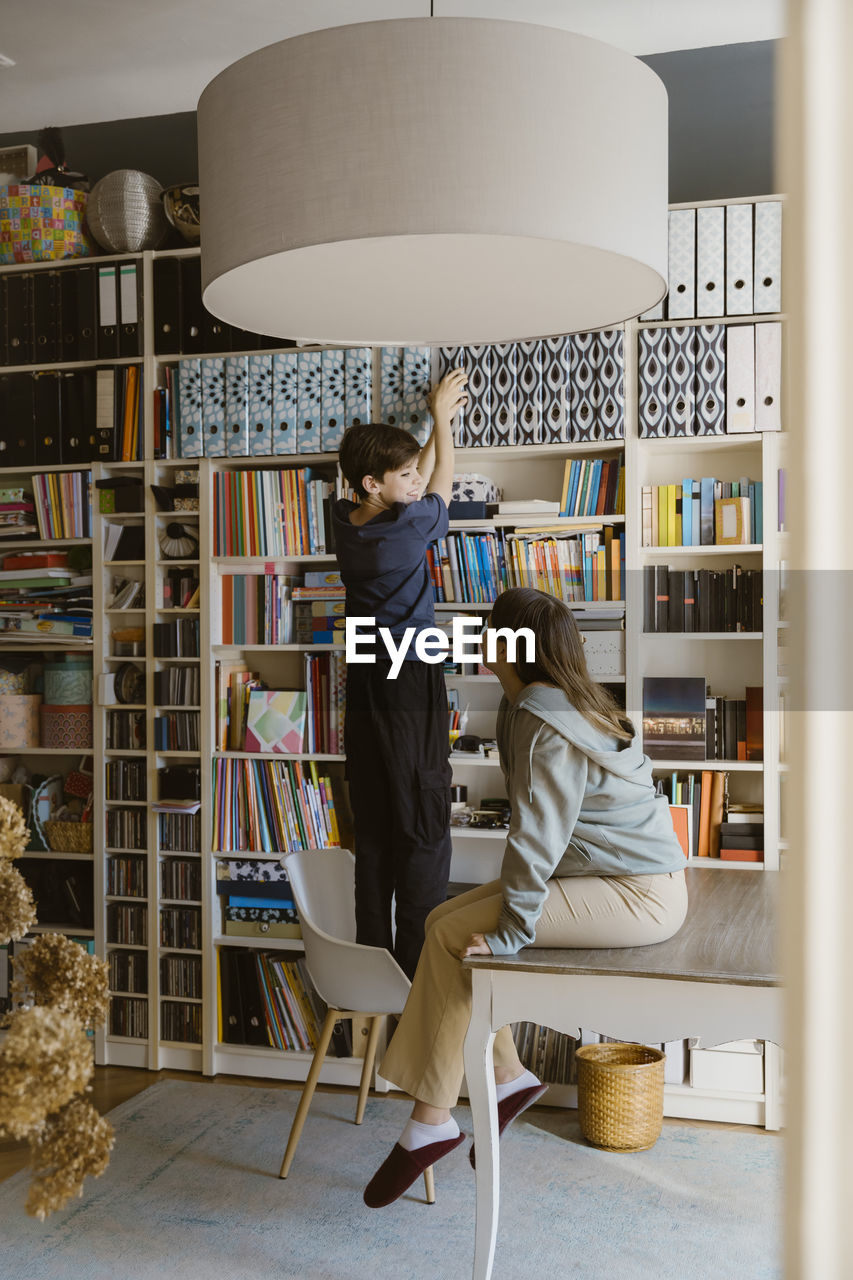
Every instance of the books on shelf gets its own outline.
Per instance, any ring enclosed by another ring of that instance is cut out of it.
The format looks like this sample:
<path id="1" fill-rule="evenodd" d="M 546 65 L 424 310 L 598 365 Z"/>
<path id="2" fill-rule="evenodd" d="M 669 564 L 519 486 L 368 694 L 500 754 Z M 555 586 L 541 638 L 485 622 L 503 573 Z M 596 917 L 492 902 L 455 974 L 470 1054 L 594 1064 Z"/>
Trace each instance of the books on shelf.
<path id="1" fill-rule="evenodd" d="M 660 774 L 657 779 L 658 792 L 669 799 L 674 827 L 684 848 L 686 839 L 691 857 L 714 858 L 729 861 L 763 862 L 763 809 L 761 805 L 746 802 L 736 803 L 729 800 L 730 775 L 721 769 L 687 773 L 675 772 Z"/>
<path id="2" fill-rule="evenodd" d="M 451 532 L 428 548 L 427 560 L 437 602 L 490 604 L 501 590 L 517 586 L 529 586 L 551 593 L 568 602 L 618 600 L 624 597 L 625 535 L 608 525 L 579 532 L 558 525 L 489 532 Z"/>
<path id="3" fill-rule="evenodd" d="M 699 479 L 686 478 L 679 483 L 643 486 L 641 494 L 642 510 L 642 547 L 761 544 L 763 524 L 763 483 L 744 477 L 732 482 L 722 482 L 710 476 Z"/>
<path id="4" fill-rule="evenodd" d="M 676 565 L 643 565 L 644 589 L 644 632 L 649 633 L 760 633 L 763 626 L 763 574 L 761 570 L 745 569 L 738 565 L 722 570 L 696 569 L 681 569 Z"/>
<path id="5" fill-rule="evenodd" d="M 598 458 L 566 459 L 559 511 L 560 516 L 571 517 L 613 514 L 624 515 L 624 462 L 621 456 L 617 458 L 605 459 Z"/>
<path id="6" fill-rule="evenodd" d="M 320 775 L 313 760 L 304 766 L 298 761 L 276 761 L 263 759 L 217 758 L 214 762 L 213 795 L 213 839 L 215 848 L 223 852 L 256 851 L 287 853 L 295 849 L 327 847 L 340 844 L 332 782 L 328 776 Z"/>
<path id="7" fill-rule="evenodd" d="M 323 554 L 331 550 L 330 502 L 334 489 L 334 482 L 309 468 L 221 471 L 214 472 L 214 556 L 278 556 Z"/>
<path id="8" fill-rule="evenodd" d="M 647 677 L 643 680 L 643 735 L 645 752 L 652 759 L 759 761 L 763 760 L 763 689 L 757 686 L 747 687 L 744 698 L 716 696 L 708 692 L 705 677 Z M 749 732 L 746 724 L 749 707 Z"/>

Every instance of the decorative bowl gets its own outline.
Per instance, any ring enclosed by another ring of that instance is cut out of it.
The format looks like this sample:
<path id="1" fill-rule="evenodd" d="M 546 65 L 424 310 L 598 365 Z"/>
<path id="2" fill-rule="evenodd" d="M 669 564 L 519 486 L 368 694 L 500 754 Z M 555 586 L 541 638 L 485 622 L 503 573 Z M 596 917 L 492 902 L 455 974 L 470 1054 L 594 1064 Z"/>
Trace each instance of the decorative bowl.
<path id="1" fill-rule="evenodd" d="M 200 237 L 199 187 L 195 185 L 175 185 L 162 190 L 161 196 L 165 213 L 170 224 L 180 233 L 184 240 L 191 244 L 199 244 Z"/>

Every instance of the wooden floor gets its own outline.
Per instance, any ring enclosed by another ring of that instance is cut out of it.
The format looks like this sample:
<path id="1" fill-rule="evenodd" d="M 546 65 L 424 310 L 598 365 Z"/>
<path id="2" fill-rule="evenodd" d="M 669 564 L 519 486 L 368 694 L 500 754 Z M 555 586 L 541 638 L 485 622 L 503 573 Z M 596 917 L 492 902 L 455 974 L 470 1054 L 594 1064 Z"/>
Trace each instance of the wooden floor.
<path id="1" fill-rule="evenodd" d="M 166 1070 L 158 1072 L 115 1066 L 96 1067 L 92 1085 L 91 1100 L 100 1113 L 105 1113 L 159 1081 L 169 1079 L 201 1083 L 213 1087 L 218 1084 L 251 1086 L 268 1089 L 301 1090 L 301 1082 L 283 1082 L 266 1079 L 220 1075 L 214 1078 L 184 1071 Z M 26 1143 L 0 1138 L 0 1182 L 28 1165 L 28 1147 Z M 720 1128 L 759 1133 L 765 1133 L 764 1129 L 758 1127 L 678 1119 L 663 1122 L 705 1128 Z M 317 1092 L 349 1093 L 354 1097 L 358 1090 L 354 1087 L 320 1085 Z"/>

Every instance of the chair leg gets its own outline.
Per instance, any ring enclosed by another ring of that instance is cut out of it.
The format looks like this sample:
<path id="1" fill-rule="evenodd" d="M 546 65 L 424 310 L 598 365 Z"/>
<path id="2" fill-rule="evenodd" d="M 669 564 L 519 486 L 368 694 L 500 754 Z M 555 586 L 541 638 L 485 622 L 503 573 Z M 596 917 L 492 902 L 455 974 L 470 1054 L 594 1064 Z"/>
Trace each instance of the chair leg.
<path id="1" fill-rule="evenodd" d="M 434 1167 L 430 1166 L 423 1173 L 426 1196 L 427 1204 L 434 1204 L 436 1199 L 435 1194 L 434 1171 Z"/>
<path id="2" fill-rule="evenodd" d="M 378 1039 L 381 1028 L 382 1015 L 372 1017 L 365 1050 L 356 1111 L 355 1124 L 360 1125 L 364 1115 Z"/>
<path id="3" fill-rule="evenodd" d="M 282 1180 L 287 1177 L 293 1160 L 321 1069 L 332 1035 L 338 1011 L 329 1008 L 327 1013 L 291 1129 L 279 1176 Z"/>

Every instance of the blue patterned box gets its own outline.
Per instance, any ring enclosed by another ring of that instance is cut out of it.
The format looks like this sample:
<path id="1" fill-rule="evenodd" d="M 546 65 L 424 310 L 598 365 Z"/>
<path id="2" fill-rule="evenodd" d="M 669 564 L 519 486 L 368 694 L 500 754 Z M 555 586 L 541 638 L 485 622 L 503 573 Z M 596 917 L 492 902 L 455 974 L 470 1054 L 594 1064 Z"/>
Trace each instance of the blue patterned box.
<path id="1" fill-rule="evenodd" d="M 405 347 L 402 352 L 402 426 L 413 434 L 422 446 L 426 443 L 434 423 L 427 404 L 431 385 L 431 355 L 429 347 Z"/>
<path id="2" fill-rule="evenodd" d="M 694 435 L 721 435 L 726 433 L 726 352 L 725 345 L 726 327 L 722 325 L 703 325 L 696 328 L 695 379 L 695 395 L 693 429 Z"/>
<path id="3" fill-rule="evenodd" d="M 671 391 L 668 419 L 668 434 L 677 437 L 693 435 L 695 380 L 696 329 L 692 326 L 672 326 L 669 331 L 672 347 L 668 369 Z"/>
<path id="4" fill-rule="evenodd" d="M 496 446 L 513 445 L 516 441 L 517 397 L 517 347 L 515 343 L 504 343 L 492 345 L 491 382 L 492 413 L 491 430 L 492 444 Z"/>
<path id="5" fill-rule="evenodd" d="M 202 392 L 201 369 L 201 359 L 190 358 L 179 361 L 178 385 L 179 399 L 178 443 L 178 456 L 186 458 L 203 456 Z"/>
<path id="6" fill-rule="evenodd" d="M 565 354 L 569 341 L 567 337 L 546 337 L 541 341 L 542 364 L 542 443 L 550 444 L 564 442 L 566 438 L 567 411 L 565 390 L 566 372 L 566 363 Z"/>
<path id="7" fill-rule="evenodd" d="M 466 348 L 459 346 L 439 347 L 438 356 L 438 371 L 437 376 L 439 381 L 449 370 L 456 368 L 467 369 L 466 358 Z M 468 443 L 467 416 L 467 406 L 463 406 L 456 415 L 453 424 L 454 442 L 457 447 L 464 447 Z"/>
<path id="8" fill-rule="evenodd" d="M 268 456 L 272 454 L 272 355 L 265 354 L 249 356 L 248 399 L 249 446 L 250 456 Z"/>
<path id="9" fill-rule="evenodd" d="M 625 431 L 624 349 L 624 338 L 622 329 L 600 330 L 597 335 L 596 359 L 596 376 L 598 384 L 598 392 L 596 397 L 597 435 L 598 439 L 623 439 Z"/>
<path id="10" fill-rule="evenodd" d="M 298 375 L 299 353 L 294 351 L 274 353 L 272 368 L 272 451 L 274 455 L 291 455 L 297 452 Z"/>
<path id="11" fill-rule="evenodd" d="M 665 404 L 663 396 L 666 367 L 661 351 L 663 336 L 667 330 L 660 328 L 650 328 L 639 330 L 638 360 L 639 433 L 640 439 L 666 435 Z"/>
<path id="12" fill-rule="evenodd" d="M 201 360 L 202 397 L 203 452 L 205 456 L 221 457 L 226 455 L 225 410 L 225 362 L 223 357 L 210 357 Z"/>
<path id="13" fill-rule="evenodd" d="M 345 377 L 345 426 L 348 427 L 372 421 L 372 349 L 367 347 L 346 349 L 344 355 Z"/>
<path id="14" fill-rule="evenodd" d="M 402 425 L 403 407 L 403 355 L 401 347 L 383 347 L 380 351 L 380 420 L 385 423 L 398 426 Z"/>
<path id="15" fill-rule="evenodd" d="M 226 455 L 233 457 L 244 457 L 249 455 L 248 400 L 249 356 L 226 356 L 225 366 Z"/>
<path id="16" fill-rule="evenodd" d="M 468 402 L 466 414 L 467 434 L 467 446 L 472 447 L 489 447 L 492 443 L 492 347 L 487 345 L 475 345 L 465 347 L 465 361 L 468 374 L 468 382 L 466 387 Z"/>
<path id="17" fill-rule="evenodd" d="M 321 452 L 322 444 L 321 428 L 322 414 L 322 360 L 320 351 L 300 351 L 298 361 L 298 377 L 297 452 L 301 454 L 315 454 Z"/>
<path id="18" fill-rule="evenodd" d="M 324 350 L 321 354 L 322 393 L 321 452 L 335 452 L 339 449 L 346 423 L 345 355 L 343 350 Z"/>
<path id="19" fill-rule="evenodd" d="M 539 444 L 542 440 L 542 344 L 540 340 L 518 342 L 517 393 L 518 414 L 517 419 L 516 444 Z"/>
<path id="20" fill-rule="evenodd" d="M 569 413 L 571 422 L 573 442 L 588 442 L 595 439 L 596 414 L 594 385 L 596 381 L 594 339 L 595 335 L 588 332 L 572 334 L 570 341 L 570 402 Z"/>

